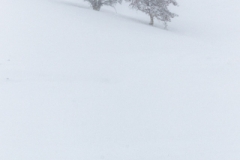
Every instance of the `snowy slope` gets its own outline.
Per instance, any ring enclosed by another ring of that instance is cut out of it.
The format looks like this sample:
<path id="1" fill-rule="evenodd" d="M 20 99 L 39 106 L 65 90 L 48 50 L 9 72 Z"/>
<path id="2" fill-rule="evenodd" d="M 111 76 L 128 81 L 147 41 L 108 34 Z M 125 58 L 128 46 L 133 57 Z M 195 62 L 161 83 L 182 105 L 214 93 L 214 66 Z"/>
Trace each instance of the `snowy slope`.
<path id="1" fill-rule="evenodd" d="M 112 160 L 210 160 L 240 160 L 240 127 L 239 123 L 240 105 L 240 60 L 239 51 L 240 29 L 238 1 L 232 0 L 228 2 L 215 0 L 211 1 L 205 0 L 200 1 L 178 0 L 180 7 L 170 9 L 181 16 L 169 23 L 169 30 L 164 30 L 161 22 L 157 22 L 153 28 L 148 25 L 148 17 L 142 13 L 130 10 L 126 4 L 116 7 L 117 12 L 112 8 L 104 7 L 100 12 L 92 11 L 87 3 L 77 0 L 1 0 L 0 13 L 0 160 L 95 160 L 99 159 Z"/>

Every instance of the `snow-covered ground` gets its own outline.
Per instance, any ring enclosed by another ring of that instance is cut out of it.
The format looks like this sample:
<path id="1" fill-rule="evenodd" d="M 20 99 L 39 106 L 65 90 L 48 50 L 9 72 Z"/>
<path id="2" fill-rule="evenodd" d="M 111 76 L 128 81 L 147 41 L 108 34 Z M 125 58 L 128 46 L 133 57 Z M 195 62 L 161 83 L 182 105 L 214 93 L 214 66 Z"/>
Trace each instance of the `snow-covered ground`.
<path id="1" fill-rule="evenodd" d="M 240 20 L 239 1 L 207 0 L 198 1 L 186 0 L 178 0 L 180 7 L 171 7 L 172 11 L 180 15 L 169 24 L 169 29 L 165 31 L 161 22 L 157 22 L 153 27 L 148 25 L 149 18 L 145 14 L 130 9 L 126 3 L 116 6 L 116 12 L 113 8 L 105 7 L 99 12 L 93 11 L 86 2 L 79 0 L 1 0 L 0 5 L 0 160 L 136 160 L 240 160 L 240 53 Z"/>

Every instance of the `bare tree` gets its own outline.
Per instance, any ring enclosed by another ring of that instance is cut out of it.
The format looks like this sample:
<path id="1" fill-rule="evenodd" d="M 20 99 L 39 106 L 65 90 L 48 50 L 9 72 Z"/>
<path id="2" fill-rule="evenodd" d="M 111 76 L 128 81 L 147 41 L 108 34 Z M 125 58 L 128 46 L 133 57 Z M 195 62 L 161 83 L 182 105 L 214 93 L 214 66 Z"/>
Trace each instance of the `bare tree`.
<path id="1" fill-rule="evenodd" d="M 125 0 L 129 2 L 130 2 L 130 6 L 135 9 L 139 10 L 149 15 L 150 19 L 150 23 L 148 24 L 153 25 L 154 23 L 154 18 L 156 18 L 159 20 L 163 21 L 165 25 L 165 28 L 167 28 L 167 22 L 170 22 L 171 20 L 171 18 L 173 18 L 178 15 L 169 11 L 168 8 L 169 5 L 172 4 L 176 6 L 178 5 L 176 1 L 174 0 Z"/>
<path id="2" fill-rule="evenodd" d="M 114 7 L 117 3 L 121 3 L 123 1 L 121 0 L 85 0 L 83 1 L 88 1 L 91 5 L 93 9 L 94 10 L 99 11 L 103 5 Z"/>

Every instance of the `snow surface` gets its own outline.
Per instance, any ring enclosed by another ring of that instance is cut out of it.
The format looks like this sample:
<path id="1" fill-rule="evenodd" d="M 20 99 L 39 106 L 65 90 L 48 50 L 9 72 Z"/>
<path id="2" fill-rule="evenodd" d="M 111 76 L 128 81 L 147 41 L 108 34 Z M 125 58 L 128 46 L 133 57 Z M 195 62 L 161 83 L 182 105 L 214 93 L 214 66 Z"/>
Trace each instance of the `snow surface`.
<path id="1" fill-rule="evenodd" d="M 118 5 L 116 9 L 104 6 L 100 12 L 93 11 L 86 2 L 79 0 L 1 0 L 0 4 L 0 160 L 136 160 L 240 160 L 240 154 L 240 47 L 240 28 L 239 1 L 207 0 L 198 1 L 186 0 L 178 0 L 180 7 L 171 7 L 172 11 L 180 15 L 171 22 L 168 30 L 164 30 L 162 22 L 156 22 L 154 28 L 148 25 L 149 18 L 145 14 L 129 9 L 128 4 Z"/>

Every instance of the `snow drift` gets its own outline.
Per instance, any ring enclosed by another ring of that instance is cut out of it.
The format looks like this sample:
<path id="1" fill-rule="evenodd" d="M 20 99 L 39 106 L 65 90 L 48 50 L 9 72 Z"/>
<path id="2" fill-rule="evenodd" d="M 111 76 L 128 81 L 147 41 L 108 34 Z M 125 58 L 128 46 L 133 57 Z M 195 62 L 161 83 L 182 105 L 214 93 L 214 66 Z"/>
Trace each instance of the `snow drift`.
<path id="1" fill-rule="evenodd" d="M 87 3 L 76 0 L 69 1 L 65 0 L 21 0 L 17 1 L 7 0 L 2 0 L 0 8 L 0 128 L 0 159 L 9 160 L 19 159 L 26 160 L 61 160 L 66 159 L 77 160 L 81 159 L 88 160 L 102 159 L 111 160 L 145 160 L 149 159 L 180 160 L 214 160 L 238 160 L 240 156 L 239 122 L 240 104 L 240 83 L 239 28 L 238 1 L 233 0 L 228 3 L 221 1 L 204 1 L 178 0 L 180 7 L 170 9 L 180 15 L 169 24 L 169 30 L 164 30 L 161 21 L 154 27 L 148 26 L 148 17 L 142 13 L 129 9 L 127 3 L 116 7 L 117 12 L 112 8 L 103 7 L 101 12 L 92 11 Z"/>

